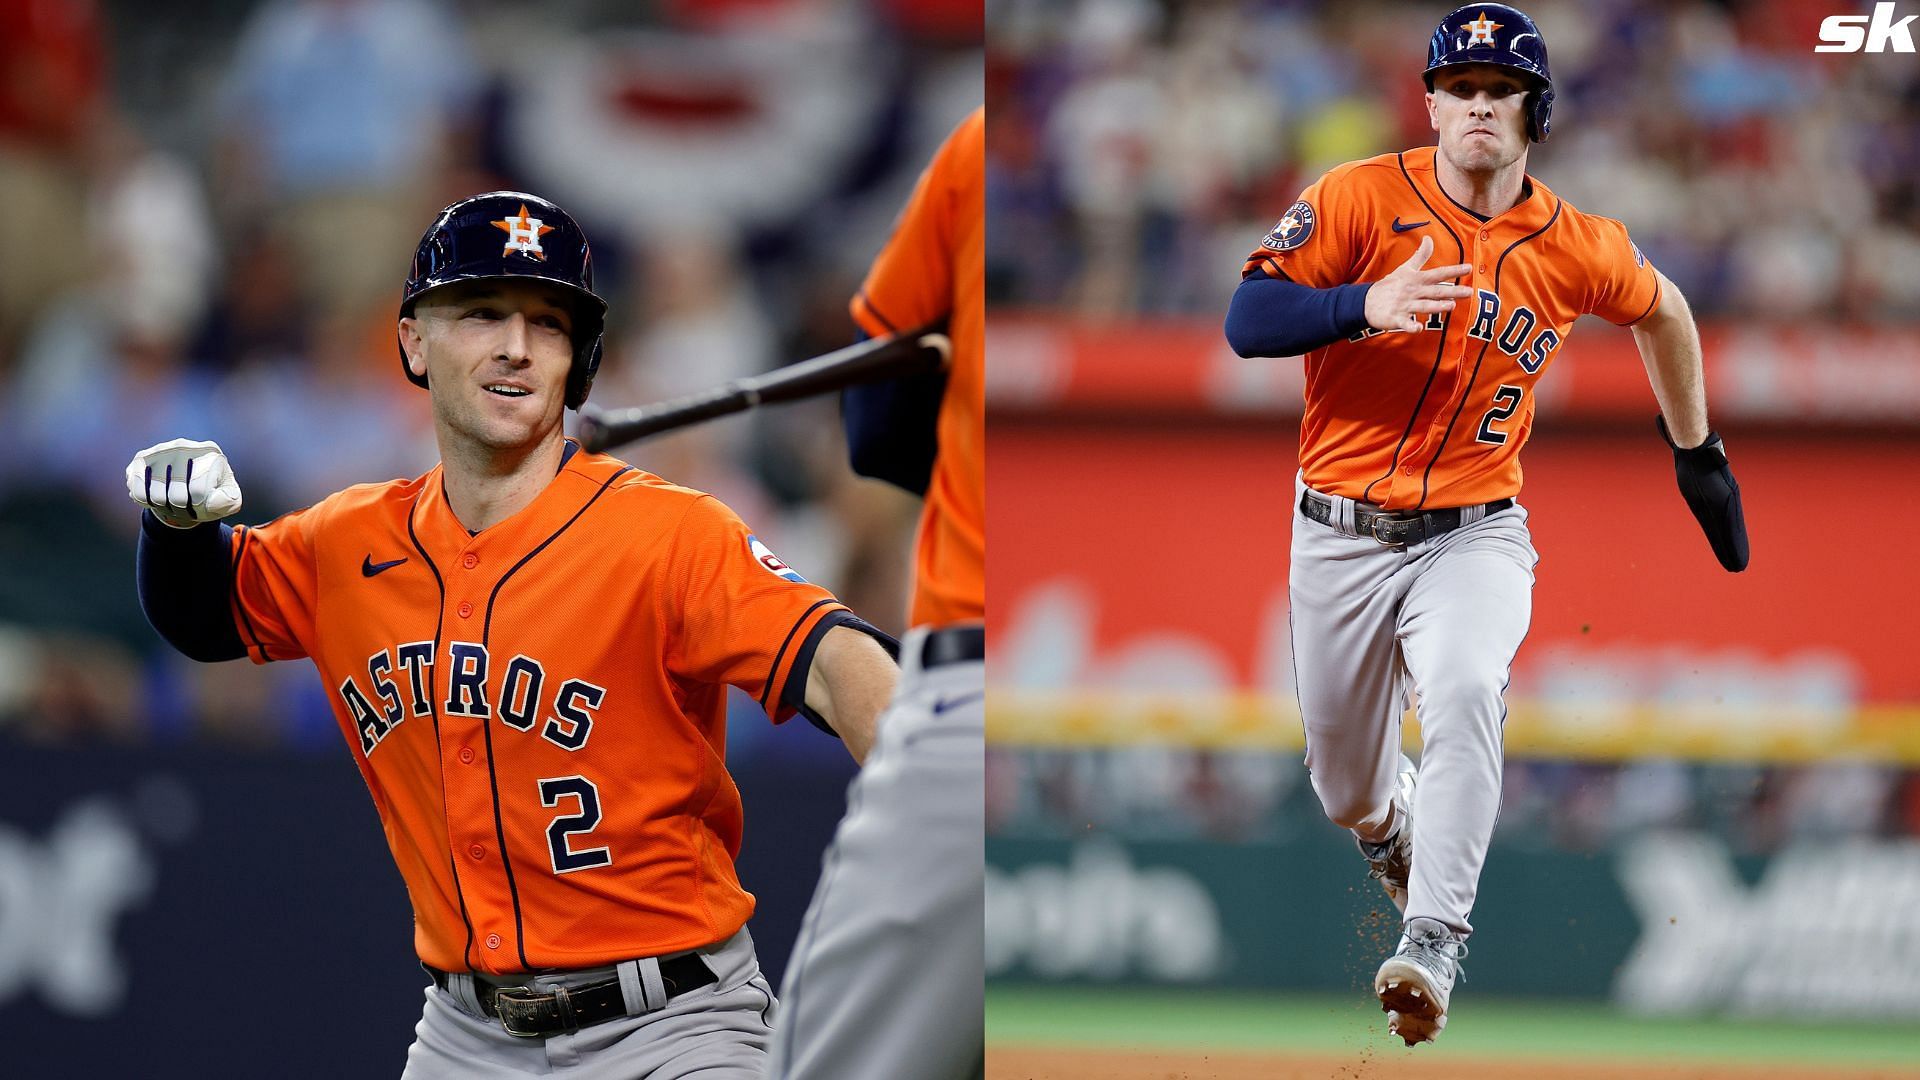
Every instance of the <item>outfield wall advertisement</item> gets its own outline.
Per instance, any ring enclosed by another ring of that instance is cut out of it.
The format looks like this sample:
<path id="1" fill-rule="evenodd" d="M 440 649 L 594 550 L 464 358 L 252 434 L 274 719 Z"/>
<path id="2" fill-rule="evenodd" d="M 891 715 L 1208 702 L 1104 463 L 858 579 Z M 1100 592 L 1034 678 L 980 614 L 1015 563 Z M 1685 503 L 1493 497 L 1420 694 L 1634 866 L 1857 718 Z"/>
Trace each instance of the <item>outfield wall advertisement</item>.
<path id="1" fill-rule="evenodd" d="M 292 1080 L 398 1076 L 421 1011 L 426 978 L 414 957 L 412 915 L 364 785 L 344 755 L 245 755 L 204 747 L 51 749 L 0 739 L 0 770 L 9 809 L 0 816 L 0 1027 L 10 1035 L 0 1053 L 0 1077 L 266 1077 Z M 746 805 L 747 825 L 739 875 L 759 901 L 750 925 L 763 969 L 778 982 L 843 803 L 847 769 L 806 768 L 770 754 L 732 763 Z"/>
<path id="2" fill-rule="evenodd" d="M 1868 841 L 1792 847 L 1770 859 L 1734 858 L 1722 840 L 1699 832 L 1645 833 L 1602 855 L 1521 849 L 1496 843 L 1483 877 L 1467 969 L 1472 993 L 1511 997 L 1609 997 L 1624 1008 L 1647 1013 L 1899 1019 L 1920 1015 L 1920 841 Z M 1321 835 L 1267 844 L 1123 840 L 1103 833 L 1071 841 L 988 839 L 988 977 L 1008 981 L 1152 984 L 1367 991 L 1373 971 L 1394 945 L 1399 920 L 1344 838 L 1330 827 Z"/>
<path id="3" fill-rule="evenodd" d="M 1822 496 L 1836 476 L 1873 477 L 1910 449 L 1892 436 L 1729 433 L 1728 443 L 1744 492 L 1753 549 L 1752 568 L 1739 576 L 1722 572 L 1674 487 L 1671 456 L 1653 429 L 1650 410 L 1643 430 L 1540 432 L 1526 452 L 1523 503 L 1539 554 L 1531 631 L 1517 659 L 1510 694 L 1517 726 L 1546 725 L 1563 750 L 1621 735 L 1698 732 L 1702 748 L 1677 747 L 1681 755 L 1813 757 L 1823 752 L 1912 760 L 1920 747 L 1893 748 L 1920 728 L 1920 672 L 1887 594 L 1916 581 L 1904 545 L 1840 541 L 1866 520 L 1877 535 L 1920 535 L 1920 500 L 1877 498 L 1864 518 Z M 1290 704 L 1293 676 L 1286 590 L 1295 454 L 1293 425 L 1285 420 L 1268 424 L 1000 425 L 994 430 L 992 529 L 996 542 L 989 611 L 992 685 L 1011 702 L 1027 694 L 1172 694 L 1203 712 L 1219 712 L 1224 696 L 1249 693 Z M 1779 735 L 1793 752 L 1768 748 Z M 995 737 L 1020 741 L 1002 725 Z"/>

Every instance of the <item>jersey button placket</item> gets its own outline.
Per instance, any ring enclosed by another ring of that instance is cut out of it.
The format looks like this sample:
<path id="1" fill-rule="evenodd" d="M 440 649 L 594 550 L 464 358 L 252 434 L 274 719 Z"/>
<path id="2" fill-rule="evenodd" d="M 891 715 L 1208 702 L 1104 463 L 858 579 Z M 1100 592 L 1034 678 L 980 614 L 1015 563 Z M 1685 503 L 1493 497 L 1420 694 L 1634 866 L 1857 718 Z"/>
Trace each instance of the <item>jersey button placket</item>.
<path id="1" fill-rule="evenodd" d="M 479 560 L 476 553 L 469 551 L 462 556 L 461 565 L 467 570 L 472 570 L 477 567 Z M 459 618 L 464 619 L 470 618 L 473 612 L 473 605 L 467 601 L 461 601 L 456 608 L 456 612 Z"/>

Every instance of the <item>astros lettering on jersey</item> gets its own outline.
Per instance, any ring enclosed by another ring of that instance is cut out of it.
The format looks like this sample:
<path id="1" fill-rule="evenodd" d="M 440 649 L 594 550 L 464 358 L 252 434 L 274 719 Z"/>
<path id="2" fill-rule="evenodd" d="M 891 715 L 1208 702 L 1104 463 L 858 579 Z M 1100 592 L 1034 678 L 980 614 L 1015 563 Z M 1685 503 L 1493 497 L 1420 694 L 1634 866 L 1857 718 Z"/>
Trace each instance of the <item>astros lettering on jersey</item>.
<path id="1" fill-rule="evenodd" d="M 938 421 L 938 453 L 924 502 L 917 544 L 915 586 L 911 623 L 916 626 L 985 619 L 984 401 L 984 109 L 978 109 L 951 134 L 922 175 L 897 227 L 850 306 L 853 317 L 867 334 L 877 336 L 925 325 L 948 314 L 953 353 Z"/>
<path id="2" fill-rule="evenodd" d="M 416 947 L 421 960 L 444 971 L 591 967 L 707 945 L 737 932 L 754 908 L 732 865 L 741 841 L 742 801 L 723 765 L 726 685 L 742 687 L 782 721 L 781 690 L 811 629 L 843 606 L 778 561 L 723 504 L 608 458 L 572 449 L 560 473 L 528 508 L 476 536 L 449 509 L 439 466 L 419 479 L 357 486 L 260 527 L 234 529 L 234 616 L 254 662 L 312 657 L 374 801 L 416 911 Z"/>
<path id="3" fill-rule="evenodd" d="M 1581 213 L 1534 178 L 1518 205 L 1484 222 L 1449 198 L 1434 177 L 1435 146 L 1343 164 L 1310 186 L 1245 263 L 1242 278 L 1262 273 L 1318 288 L 1380 280 L 1415 253 L 1422 235 L 1432 236 L 1437 265 L 1470 264 L 1472 276 L 1459 282 L 1476 291 L 1451 313 L 1430 315 L 1421 333 L 1391 333 L 1370 329 L 1307 354 L 1300 458 L 1305 482 L 1314 489 L 1401 511 L 1471 505 L 1517 496 L 1523 480 L 1518 453 L 1531 431 L 1537 382 L 1581 315 L 1590 313 L 1625 326 L 1649 315 L 1661 301 L 1658 278 L 1617 220 Z"/>

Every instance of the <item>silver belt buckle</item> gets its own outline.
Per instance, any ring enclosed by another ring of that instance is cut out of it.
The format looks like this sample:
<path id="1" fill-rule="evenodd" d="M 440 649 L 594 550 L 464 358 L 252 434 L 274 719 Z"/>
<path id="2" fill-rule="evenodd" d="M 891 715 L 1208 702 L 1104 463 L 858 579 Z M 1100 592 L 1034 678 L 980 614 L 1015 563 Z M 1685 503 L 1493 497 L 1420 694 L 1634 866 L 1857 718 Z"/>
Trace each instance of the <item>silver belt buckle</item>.
<path id="1" fill-rule="evenodd" d="M 1412 518 L 1405 522 L 1377 513 L 1371 518 L 1369 528 L 1372 538 L 1381 544 L 1390 547 L 1405 546 L 1405 538 L 1395 539 L 1390 536 L 1395 526 L 1403 524 L 1411 524 Z M 1384 523 L 1388 534 L 1383 535 L 1382 527 Z"/>
<path id="2" fill-rule="evenodd" d="M 564 1003 L 565 988 L 559 986 L 553 994 L 537 994 L 525 987 L 497 988 L 494 994 L 495 1011 L 507 1033 L 520 1038 L 537 1038 L 560 1032 L 518 1029 L 515 1025 L 522 1022 L 530 1024 L 538 1019 L 541 1005 L 546 998 L 561 1002 L 561 1015 L 566 1018 L 571 1012 Z"/>

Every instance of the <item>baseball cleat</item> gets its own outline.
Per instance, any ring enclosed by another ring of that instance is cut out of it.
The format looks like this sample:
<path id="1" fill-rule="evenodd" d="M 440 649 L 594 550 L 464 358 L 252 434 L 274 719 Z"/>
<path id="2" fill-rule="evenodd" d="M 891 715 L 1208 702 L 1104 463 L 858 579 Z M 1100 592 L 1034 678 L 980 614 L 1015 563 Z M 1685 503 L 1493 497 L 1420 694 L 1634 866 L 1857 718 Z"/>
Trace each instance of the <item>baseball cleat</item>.
<path id="1" fill-rule="evenodd" d="M 1412 833 L 1411 822 L 1417 767 L 1403 753 L 1393 800 L 1397 825 L 1395 832 L 1385 841 L 1373 843 L 1356 836 L 1356 843 L 1370 867 L 1369 877 L 1379 880 L 1399 913 L 1404 916 L 1406 910 L 1412 851 Z"/>
<path id="2" fill-rule="evenodd" d="M 1446 1023 L 1451 990 L 1460 973 L 1459 962 L 1468 952 L 1463 939 L 1436 920 L 1422 918 L 1409 921 L 1397 951 L 1380 967 L 1375 980 L 1375 992 L 1388 1016 L 1390 1033 L 1401 1037 L 1408 1046 L 1435 1040 Z"/>

